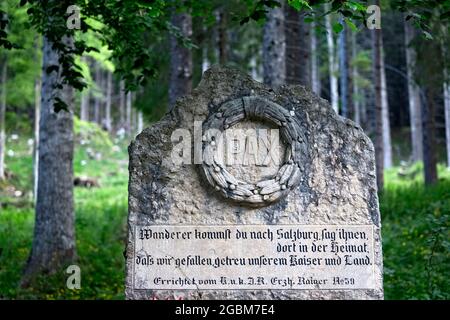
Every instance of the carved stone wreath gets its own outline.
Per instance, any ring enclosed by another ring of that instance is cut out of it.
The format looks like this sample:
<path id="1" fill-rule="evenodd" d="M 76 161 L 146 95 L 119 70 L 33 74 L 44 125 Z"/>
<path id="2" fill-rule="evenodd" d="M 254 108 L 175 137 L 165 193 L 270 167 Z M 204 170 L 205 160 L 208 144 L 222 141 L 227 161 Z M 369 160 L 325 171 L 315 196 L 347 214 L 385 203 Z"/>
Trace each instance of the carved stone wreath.
<path id="1" fill-rule="evenodd" d="M 227 198 L 240 203 L 258 206 L 272 203 L 284 197 L 301 182 L 304 167 L 301 162 L 306 150 L 306 140 L 302 128 L 299 123 L 294 110 L 289 111 L 277 104 L 261 97 L 255 96 L 248 96 L 226 102 L 219 107 L 217 111 L 209 116 L 203 124 L 203 160 L 202 167 L 205 176 L 210 185 L 220 192 Z M 286 145 L 286 149 L 284 161 L 277 174 L 270 179 L 260 181 L 256 183 L 250 183 L 236 179 L 233 175 L 228 172 L 217 154 L 217 145 L 216 138 L 210 129 L 216 129 L 222 132 L 241 121 L 253 119 L 267 121 L 278 126 L 282 139 Z"/>

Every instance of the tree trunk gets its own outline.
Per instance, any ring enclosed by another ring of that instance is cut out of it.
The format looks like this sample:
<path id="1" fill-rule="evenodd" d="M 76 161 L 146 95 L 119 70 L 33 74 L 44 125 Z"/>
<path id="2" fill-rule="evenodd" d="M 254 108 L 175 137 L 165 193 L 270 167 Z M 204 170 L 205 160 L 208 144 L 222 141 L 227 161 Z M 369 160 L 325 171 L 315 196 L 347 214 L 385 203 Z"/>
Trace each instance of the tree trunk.
<path id="1" fill-rule="evenodd" d="M 447 167 L 450 168 L 450 84 L 448 80 L 444 83 L 443 87 L 444 93 L 444 99 L 445 117 L 446 140 L 447 162 Z M 445 78 L 447 80 L 448 76 L 446 73 Z"/>
<path id="2" fill-rule="evenodd" d="M 330 92 L 331 102 L 333 110 L 338 114 L 339 112 L 339 107 L 338 80 L 337 76 L 338 68 L 335 57 L 335 48 L 333 35 L 333 31 L 331 25 L 331 19 L 330 14 L 325 16 L 325 19 L 327 34 L 328 60 L 329 64 Z M 326 5 L 326 9 L 327 13 L 330 9 L 329 5 Z"/>
<path id="3" fill-rule="evenodd" d="M 123 80 L 120 80 L 119 85 L 119 115 L 120 119 L 119 128 L 123 128 L 125 124 L 126 114 L 126 106 L 125 108 L 126 102 L 125 104 L 126 97 L 125 88 L 125 84 Z"/>
<path id="4" fill-rule="evenodd" d="M 35 105 L 34 128 L 34 139 L 33 162 L 33 180 L 34 184 L 33 189 L 33 196 L 34 204 L 36 205 L 38 186 L 39 162 L 39 125 L 40 121 L 41 103 L 41 80 L 36 78 L 35 83 Z"/>
<path id="5" fill-rule="evenodd" d="M 392 151 L 391 138 L 390 127 L 389 110 L 387 90 L 385 70 L 384 61 L 384 55 L 382 50 L 381 62 L 381 66 L 382 96 L 382 115 L 383 137 L 383 146 L 384 164 L 384 168 L 388 168 L 392 167 Z M 383 47 L 382 43 L 380 47 Z"/>
<path id="6" fill-rule="evenodd" d="M 38 186 L 33 244 L 30 256 L 27 262 L 22 285 L 27 285 L 29 279 L 38 273 L 52 273 L 57 271 L 66 264 L 72 262 L 76 256 L 75 247 L 74 213 L 73 194 L 73 119 L 71 110 L 73 101 L 73 89 L 65 85 L 62 89 L 57 88 L 57 84 L 61 82 L 61 71 L 46 72 L 49 66 L 59 66 L 59 52 L 54 49 L 49 39 L 44 38 L 43 49 L 43 57 L 41 107 L 41 113 L 39 131 L 39 163 Z M 55 114 L 54 110 L 55 97 L 59 97 L 69 106 L 69 112 L 62 110 Z M 69 43 L 73 43 L 71 39 L 64 39 Z"/>
<path id="7" fill-rule="evenodd" d="M 136 112 L 136 108 L 132 108 L 131 111 L 131 129 L 132 137 L 134 138 L 136 135 L 136 127 L 137 121 Z M 132 93 L 131 99 L 133 102 L 134 98 L 133 94 Z"/>
<path id="8" fill-rule="evenodd" d="M 102 95 L 102 74 L 100 66 L 98 62 L 96 62 L 95 73 L 95 81 L 97 89 L 97 93 L 94 99 L 94 122 L 98 124 L 100 124 L 100 111 Z"/>
<path id="9" fill-rule="evenodd" d="M 316 26 L 314 22 L 313 23 L 312 21 L 310 31 L 311 29 L 311 76 L 312 88 L 313 92 L 320 96 L 321 96 L 321 83 L 319 65 L 319 61 L 318 48 L 317 37 L 315 28 Z"/>
<path id="10" fill-rule="evenodd" d="M 7 67 L 7 58 L 5 53 L 3 60 L 1 75 L 1 90 L 0 113 L 0 180 L 5 180 L 5 145 L 6 141 L 5 130 L 5 126 L 6 104 L 6 95 Z"/>
<path id="11" fill-rule="evenodd" d="M 86 87 L 81 93 L 80 113 L 80 120 L 84 121 L 88 121 L 89 117 L 89 91 Z M 82 57 L 83 62 L 87 63 L 87 59 L 86 57 Z"/>
<path id="12" fill-rule="evenodd" d="M 373 69 L 375 89 L 375 106 L 374 110 L 375 122 L 375 144 L 376 166 L 376 172 L 378 192 L 382 193 L 384 184 L 384 170 L 383 163 L 384 165 L 383 134 L 382 103 L 382 43 L 381 39 L 382 35 L 380 29 L 374 29 L 372 32 L 372 43 L 374 59 L 373 60 Z M 381 1 L 377 0 L 375 4 L 379 5 Z"/>
<path id="13" fill-rule="evenodd" d="M 132 98 L 130 90 L 126 95 L 126 126 L 125 124 L 126 131 L 128 136 L 131 136 L 131 129 L 132 104 Z"/>
<path id="14" fill-rule="evenodd" d="M 412 153 L 412 159 L 414 162 L 423 160 L 422 123 L 422 117 L 420 93 L 419 92 L 420 89 L 416 83 L 413 69 L 416 64 L 416 51 L 411 42 L 414 38 L 414 27 L 409 22 L 405 21 L 405 36 L 406 58 L 406 62 L 408 82 L 408 94 L 410 118 L 411 139 Z"/>
<path id="15" fill-rule="evenodd" d="M 286 48 L 285 52 L 286 66 L 286 84 L 300 84 L 311 88 L 310 61 L 310 33 L 309 26 L 303 20 L 303 13 L 300 13 L 289 5 L 284 6 L 285 22 L 285 32 Z"/>
<path id="16" fill-rule="evenodd" d="M 310 89 L 312 89 L 311 63 L 311 24 L 304 21 L 305 16 L 304 12 L 300 12 L 300 18 L 299 22 L 300 26 L 300 36 L 299 43 L 301 51 L 300 68 L 300 84 L 305 86 Z"/>
<path id="17" fill-rule="evenodd" d="M 347 94 L 347 111 L 349 119 L 354 119 L 355 114 L 354 105 L 354 84 L 353 71 L 354 67 L 352 62 L 353 50 L 353 44 L 354 46 L 353 37 L 354 32 L 346 26 L 345 28 L 346 36 L 346 52 L 347 76 L 347 87 L 348 85 Z"/>
<path id="18" fill-rule="evenodd" d="M 112 72 L 108 71 L 107 72 L 106 95 L 105 118 L 105 125 L 107 132 L 111 132 L 112 125 L 111 116 L 111 109 L 112 89 Z"/>
<path id="19" fill-rule="evenodd" d="M 300 68 L 301 70 L 301 50 L 299 40 L 300 42 L 300 19 L 299 14 L 291 5 L 287 5 L 284 7 L 285 21 L 285 36 L 286 44 L 285 48 L 286 70 L 286 84 L 299 84 L 301 79 Z"/>
<path id="20" fill-rule="evenodd" d="M 442 29 L 442 38 L 441 45 L 443 57 L 444 66 L 443 67 L 443 88 L 444 110 L 445 122 L 446 144 L 447 166 L 450 169 L 450 81 L 448 71 L 449 66 L 448 63 L 449 62 L 448 57 L 448 50 L 447 46 L 448 40 L 448 25 L 443 23 L 441 27 Z"/>
<path id="21" fill-rule="evenodd" d="M 138 134 L 142 132 L 143 130 L 144 125 L 143 120 L 143 114 L 141 110 L 139 110 L 138 113 L 137 128 L 137 132 Z"/>
<path id="22" fill-rule="evenodd" d="M 352 93 L 353 97 L 354 115 L 354 120 L 357 124 L 361 125 L 361 105 L 360 98 L 361 100 L 358 81 L 359 77 L 359 72 L 356 64 L 354 63 L 353 63 L 352 70 L 352 74 L 353 82 L 352 80 L 353 89 Z M 352 35 L 351 40 L 352 48 L 351 53 L 352 51 L 352 61 L 354 62 L 356 60 L 357 54 L 357 50 L 356 33 L 353 32 Z"/>
<path id="23" fill-rule="evenodd" d="M 431 185 L 437 183 L 437 162 L 435 148 L 436 144 L 435 133 L 435 119 L 434 94 L 434 90 L 430 87 L 426 89 L 426 101 L 422 102 L 423 133 L 423 154 L 425 182 L 426 185 Z"/>
<path id="24" fill-rule="evenodd" d="M 86 89 L 81 93 L 81 97 L 80 116 L 80 120 L 84 121 L 88 121 L 89 119 L 89 93 L 88 89 Z"/>
<path id="25" fill-rule="evenodd" d="M 286 75 L 285 52 L 285 46 L 284 19 L 283 8 L 272 8 L 268 14 L 267 21 L 264 26 L 263 39 L 263 58 L 264 78 L 264 82 L 270 86 L 275 87 L 281 86 L 285 81 Z"/>
<path id="26" fill-rule="evenodd" d="M 219 11 L 219 28 L 218 32 L 219 40 L 218 38 L 219 46 L 218 44 L 219 50 L 219 62 L 221 65 L 225 65 L 227 63 L 228 59 L 228 45 L 227 24 L 227 14 L 224 8 Z"/>
<path id="27" fill-rule="evenodd" d="M 346 27 L 344 21 L 340 22 L 344 25 L 344 28 L 339 35 L 339 62 L 340 80 L 340 84 L 341 110 L 342 116 L 347 118 L 349 117 L 348 106 L 348 73 L 347 52 Z"/>
<path id="28" fill-rule="evenodd" d="M 171 36 L 170 43 L 170 52 L 171 56 L 170 71 L 169 98 L 169 109 L 171 110 L 175 105 L 176 99 L 190 92 L 192 88 L 192 54 L 191 50 L 185 47 L 173 36 Z M 173 14 L 171 20 L 172 24 L 180 29 L 182 34 L 187 37 L 192 37 L 192 19 L 190 15 L 184 13 L 182 14 Z"/>

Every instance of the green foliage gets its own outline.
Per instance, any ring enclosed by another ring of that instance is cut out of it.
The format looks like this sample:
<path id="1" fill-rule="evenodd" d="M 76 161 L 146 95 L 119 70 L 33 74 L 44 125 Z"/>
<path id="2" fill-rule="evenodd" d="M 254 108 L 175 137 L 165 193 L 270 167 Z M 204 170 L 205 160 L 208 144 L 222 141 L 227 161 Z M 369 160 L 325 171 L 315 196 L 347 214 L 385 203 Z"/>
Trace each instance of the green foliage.
<path id="1" fill-rule="evenodd" d="M 39 276 L 30 288 L 22 289 L 19 285 L 23 269 L 31 247 L 34 219 L 34 213 L 29 200 L 28 206 L 18 207 L 11 203 L 0 210 L 0 299 L 123 299 L 124 295 L 124 259 L 123 252 L 125 244 L 127 204 L 127 167 L 125 146 L 119 143 L 120 149 L 111 149 L 112 143 L 103 144 L 104 137 L 94 137 L 99 133 L 97 129 L 91 127 L 76 120 L 76 130 L 90 130 L 90 143 L 82 145 L 77 143 L 75 152 L 74 167 L 76 176 L 85 175 L 97 179 L 102 187 L 89 189 L 75 188 L 76 225 L 77 253 L 79 259 L 75 262 L 81 269 L 81 290 L 71 290 L 66 287 L 67 274 L 64 269 L 53 275 Z M 31 189 L 31 157 L 22 155 L 8 159 L 9 168 L 19 179 L 8 182 L 28 193 Z M 101 153 L 103 158 L 97 160 L 88 158 L 88 148 Z M 26 139 L 21 138 L 16 151 L 22 150 L 26 144 Z M 15 183 L 24 180 L 30 181 L 28 185 L 15 185 Z M 0 203 L 5 204 L 0 195 Z"/>
<path id="2" fill-rule="evenodd" d="M 79 143 L 83 140 L 83 144 L 88 144 L 92 147 L 98 150 L 99 149 L 103 150 L 107 148 L 112 148 L 113 144 L 107 132 L 101 129 L 98 124 L 90 122 L 79 120 L 79 117 L 74 117 L 74 127 L 75 141 Z"/>
<path id="3" fill-rule="evenodd" d="M 23 27 L 27 23 L 28 19 L 26 9 L 17 7 L 17 1 L 7 0 L 2 4 L 8 12 L 8 19 L 10 20 L 8 34 L 8 39 L 16 44 L 18 48 L 10 50 L 6 50 L 0 46 L 0 62 L 6 61 L 8 70 L 6 88 L 7 106 L 23 109 L 27 108 L 34 103 L 34 86 L 35 80 L 40 76 L 41 62 L 41 53 L 39 49 L 40 45 L 39 37 L 35 31 L 30 31 L 24 32 Z"/>
<path id="4" fill-rule="evenodd" d="M 450 231 L 450 179 L 441 181 L 437 186 L 430 188 L 424 188 L 423 184 L 415 183 L 406 184 L 402 183 L 398 184 L 390 180 L 380 202 L 382 217 L 382 226 L 384 269 L 384 278 L 385 294 L 387 299 L 450 299 L 450 257 L 449 253 L 450 245 L 449 239 Z"/>
<path id="5" fill-rule="evenodd" d="M 432 0 L 394 0 L 390 3 L 392 8 L 406 14 L 406 20 L 412 20 L 415 26 L 421 30 L 426 39 L 433 39 L 432 25 L 432 21 L 437 19 L 441 24 L 450 21 L 450 1 Z"/>

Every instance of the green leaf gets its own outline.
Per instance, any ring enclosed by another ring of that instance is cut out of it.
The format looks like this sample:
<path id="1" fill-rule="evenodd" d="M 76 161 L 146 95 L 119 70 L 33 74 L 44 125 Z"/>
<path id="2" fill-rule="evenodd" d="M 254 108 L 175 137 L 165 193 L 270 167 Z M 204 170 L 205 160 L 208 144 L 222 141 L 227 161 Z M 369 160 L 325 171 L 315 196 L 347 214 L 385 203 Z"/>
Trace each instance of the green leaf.
<path id="1" fill-rule="evenodd" d="M 356 11 L 361 11 L 365 12 L 366 10 L 365 6 L 357 2 L 353 1 L 347 1 L 346 4 L 349 7 L 353 10 Z"/>
<path id="2" fill-rule="evenodd" d="M 357 32 L 358 30 L 357 26 L 350 20 L 349 19 L 345 19 L 346 24 L 353 30 L 351 31 Z"/>
<path id="3" fill-rule="evenodd" d="M 299 11 L 305 7 L 311 10 L 312 10 L 312 8 L 309 4 L 308 1 L 304 0 L 288 0 L 288 4 L 294 8 L 295 10 Z"/>
<path id="4" fill-rule="evenodd" d="M 344 26 L 340 23 L 338 22 L 333 24 L 333 29 L 334 33 L 339 34 L 344 28 Z"/>

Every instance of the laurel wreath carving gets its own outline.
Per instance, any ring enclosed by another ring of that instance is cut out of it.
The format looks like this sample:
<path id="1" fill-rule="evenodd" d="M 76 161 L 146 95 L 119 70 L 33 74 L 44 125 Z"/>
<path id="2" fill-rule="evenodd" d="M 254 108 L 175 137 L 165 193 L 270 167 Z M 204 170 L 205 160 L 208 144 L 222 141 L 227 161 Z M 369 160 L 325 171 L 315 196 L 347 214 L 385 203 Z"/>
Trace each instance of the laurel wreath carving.
<path id="1" fill-rule="evenodd" d="M 301 126 L 293 110 L 289 111 L 277 104 L 264 98 L 256 96 L 248 96 L 226 102 L 219 107 L 217 111 L 209 116 L 203 125 L 205 134 L 202 138 L 203 142 L 203 161 L 202 166 L 207 182 L 227 198 L 237 202 L 252 205 L 265 205 L 275 202 L 284 197 L 301 182 L 304 167 L 301 160 L 306 151 L 306 140 Z M 281 138 L 286 145 L 286 149 L 284 161 L 277 174 L 268 180 L 263 180 L 256 183 L 250 183 L 239 180 L 229 173 L 221 162 L 220 157 L 217 153 L 217 145 L 214 134 L 208 134 L 208 129 L 216 129 L 222 132 L 242 120 L 266 120 L 278 126 L 281 134 Z"/>

